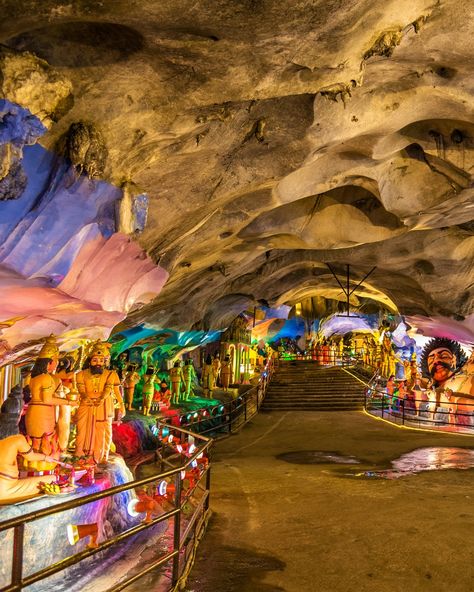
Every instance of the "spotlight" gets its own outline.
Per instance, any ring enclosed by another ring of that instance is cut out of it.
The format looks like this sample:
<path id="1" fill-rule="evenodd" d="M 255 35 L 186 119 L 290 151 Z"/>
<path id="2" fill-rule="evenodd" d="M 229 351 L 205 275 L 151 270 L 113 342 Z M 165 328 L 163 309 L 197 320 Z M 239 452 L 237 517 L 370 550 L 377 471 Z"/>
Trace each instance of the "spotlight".
<path id="1" fill-rule="evenodd" d="M 74 545 L 80 540 L 86 537 L 91 537 L 87 545 L 90 548 L 96 548 L 99 546 L 97 541 L 98 535 L 98 523 L 90 523 L 92 524 L 75 525 L 69 524 L 67 527 L 67 535 L 70 545 Z"/>
<path id="2" fill-rule="evenodd" d="M 188 456 L 192 454 L 196 450 L 196 446 L 194 443 L 190 442 L 181 442 L 176 445 L 176 450 L 180 453 Z"/>
<path id="3" fill-rule="evenodd" d="M 200 477 L 200 473 L 199 469 L 193 469 L 189 471 L 182 471 L 181 476 L 183 483 L 183 490 L 191 490 L 195 488 Z"/>
<path id="4" fill-rule="evenodd" d="M 127 508 L 128 514 L 133 517 L 135 517 L 141 514 L 146 514 L 144 522 L 150 522 L 152 519 L 152 514 L 155 513 L 155 514 L 159 512 L 161 508 L 157 500 L 144 493 L 140 493 L 138 499 L 133 499 L 128 503 Z"/>
<path id="5" fill-rule="evenodd" d="M 158 495 L 163 496 L 165 496 L 167 492 L 167 488 L 168 484 L 165 480 L 161 481 L 157 488 L 157 491 Z"/>

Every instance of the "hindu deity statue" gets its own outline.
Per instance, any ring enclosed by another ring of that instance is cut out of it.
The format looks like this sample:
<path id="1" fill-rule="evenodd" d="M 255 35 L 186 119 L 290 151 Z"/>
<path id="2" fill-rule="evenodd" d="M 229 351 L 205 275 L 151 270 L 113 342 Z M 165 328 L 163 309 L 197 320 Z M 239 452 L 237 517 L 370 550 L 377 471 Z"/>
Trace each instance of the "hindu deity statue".
<path id="1" fill-rule="evenodd" d="M 391 338 L 389 334 L 385 333 L 383 337 L 381 349 L 381 370 L 382 376 L 388 377 L 395 374 L 396 370 L 396 358 L 395 358 L 393 346 Z"/>
<path id="2" fill-rule="evenodd" d="M 158 378 L 155 371 L 154 367 L 148 367 L 144 376 L 144 382 L 142 390 L 143 400 L 142 407 L 142 411 L 145 416 L 149 415 L 154 401 L 156 398 L 155 388 L 158 381 Z"/>
<path id="3" fill-rule="evenodd" d="M 69 400 L 77 400 L 78 395 L 76 381 L 76 375 L 74 371 L 75 361 L 72 356 L 65 356 L 59 360 L 58 370 L 55 375 L 61 380 L 63 392 L 67 395 Z M 67 449 L 69 441 L 71 428 L 71 416 L 75 409 L 68 406 L 59 406 L 58 425 L 58 436 L 61 450 Z"/>
<path id="4" fill-rule="evenodd" d="M 160 403 L 169 409 L 171 394 L 171 392 L 166 381 L 162 380 L 160 384 L 160 387 L 158 391 L 155 389 L 153 400 L 152 409 L 155 410 L 159 410 L 160 406 Z"/>
<path id="5" fill-rule="evenodd" d="M 38 461 L 54 464 L 56 459 L 41 452 L 35 452 L 25 436 L 21 434 L 16 434 L 0 440 L 0 504 L 8 504 L 13 503 L 27 499 L 39 493 L 38 486 L 40 482 L 50 482 L 55 481 L 57 477 L 55 474 L 30 477 L 19 479 L 18 457 L 23 458 L 25 464 Z"/>
<path id="6" fill-rule="evenodd" d="M 185 393 L 184 400 L 189 401 L 190 397 L 194 396 L 192 387 L 196 374 L 191 357 L 185 360 L 185 365 L 182 371 L 183 375 L 185 389 Z"/>
<path id="7" fill-rule="evenodd" d="M 221 365 L 221 379 L 222 387 L 226 393 L 231 382 L 233 370 L 232 372 L 232 364 L 229 355 L 226 355 Z"/>
<path id="8" fill-rule="evenodd" d="M 459 425 L 473 425 L 474 417 L 474 349 L 468 361 L 463 366 L 459 372 L 451 377 L 445 382 L 444 387 L 453 391 L 453 399 L 455 404 L 456 422 Z"/>
<path id="9" fill-rule="evenodd" d="M 63 398 L 62 382 L 54 373 L 58 365 L 59 357 L 59 351 L 54 336 L 50 336 L 45 341 L 31 372 L 30 387 L 31 397 L 25 419 L 27 434 L 31 440 L 33 450 L 56 458 L 60 457 L 61 445 L 67 448 L 67 437 L 61 429 L 61 444 L 59 437 L 59 432 L 56 411 L 57 407 L 77 405 L 77 402 Z"/>
<path id="10" fill-rule="evenodd" d="M 203 394 L 205 398 L 212 398 L 212 393 L 214 386 L 215 382 L 213 372 L 214 374 L 214 368 L 212 364 L 212 359 L 210 354 L 208 354 L 204 363 L 202 369 L 201 381 L 203 389 Z"/>
<path id="11" fill-rule="evenodd" d="M 77 414 L 76 456 L 92 456 L 97 463 L 107 463 L 112 441 L 112 423 L 115 413 L 115 400 L 119 404 L 119 416 L 125 415 L 125 408 L 120 389 L 120 381 L 116 372 L 105 368 L 106 362 L 110 355 L 110 343 L 96 343 L 90 355 L 89 367 L 79 372 L 76 377 L 78 390 L 80 394 L 80 402 Z"/>
<path id="12" fill-rule="evenodd" d="M 183 380 L 183 375 L 179 359 L 174 364 L 173 368 L 171 368 L 169 373 L 171 386 L 171 391 L 172 395 L 171 400 L 173 404 L 178 404 L 180 397 L 181 383 Z"/>
<path id="13" fill-rule="evenodd" d="M 446 382 L 458 372 L 467 360 L 467 356 L 463 351 L 459 343 L 446 338 L 437 338 L 430 339 L 424 348 L 421 357 L 421 365 L 424 377 L 431 378 L 435 387 L 444 386 Z"/>
<path id="14" fill-rule="evenodd" d="M 140 375 L 136 370 L 138 365 L 134 364 L 131 364 L 127 367 L 127 371 L 123 380 L 123 384 L 125 396 L 126 407 L 129 411 L 133 409 L 133 400 L 136 386 L 140 380 Z"/>
<path id="15" fill-rule="evenodd" d="M 218 352 L 216 352 L 212 361 L 213 371 L 213 381 L 214 379 L 213 387 L 214 389 L 217 385 L 217 384 L 219 377 L 221 366 L 220 357 Z"/>

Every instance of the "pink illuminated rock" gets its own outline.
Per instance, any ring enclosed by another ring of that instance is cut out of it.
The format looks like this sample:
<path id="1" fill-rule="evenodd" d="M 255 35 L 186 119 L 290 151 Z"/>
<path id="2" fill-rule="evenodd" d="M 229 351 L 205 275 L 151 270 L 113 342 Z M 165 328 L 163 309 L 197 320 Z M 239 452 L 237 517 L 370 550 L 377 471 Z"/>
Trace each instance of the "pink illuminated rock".
<path id="1" fill-rule="evenodd" d="M 109 239 L 99 238 L 89 243 L 81 249 L 70 271 L 62 283 L 56 288 L 51 288 L 44 279 L 26 279 L 8 268 L 0 268 L 0 303 L 1 337 L 7 344 L 0 351 L 0 360 L 6 361 L 9 356 L 6 350 L 53 333 L 61 337 L 61 341 L 72 345 L 85 338 L 107 338 L 113 327 L 125 317 L 130 308 L 146 303 L 160 292 L 167 278 L 167 273 L 152 262 L 134 242 L 124 235 L 116 234 Z"/>

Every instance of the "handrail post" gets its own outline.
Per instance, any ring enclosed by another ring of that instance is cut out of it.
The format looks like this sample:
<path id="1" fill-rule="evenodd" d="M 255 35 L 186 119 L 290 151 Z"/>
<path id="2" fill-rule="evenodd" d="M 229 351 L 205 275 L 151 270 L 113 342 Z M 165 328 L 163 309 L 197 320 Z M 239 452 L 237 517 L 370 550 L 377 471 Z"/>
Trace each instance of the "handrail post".
<path id="1" fill-rule="evenodd" d="M 181 491 L 182 487 L 181 474 L 178 472 L 175 476 L 175 494 L 174 501 L 175 509 L 179 508 L 179 512 L 174 517 L 173 545 L 173 549 L 176 553 L 173 558 L 172 575 L 172 583 L 174 587 L 180 578 L 180 556 L 181 522 Z"/>
<path id="2" fill-rule="evenodd" d="M 11 581 L 12 585 L 16 585 L 21 587 L 21 584 L 23 576 L 23 553 L 24 531 L 24 522 L 14 527 L 13 553 L 12 562 Z"/>
<path id="3" fill-rule="evenodd" d="M 402 425 L 405 425 L 405 399 L 401 399 L 400 402 L 400 403 L 402 407 Z"/>
<path id="4" fill-rule="evenodd" d="M 208 464 L 206 476 L 206 481 L 205 488 L 206 486 L 207 495 L 204 506 L 204 508 L 206 511 L 209 509 L 210 503 L 210 496 L 211 474 L 211 461 L 210 452 L 209 448 L 207 452 L 208 456 Z"/>

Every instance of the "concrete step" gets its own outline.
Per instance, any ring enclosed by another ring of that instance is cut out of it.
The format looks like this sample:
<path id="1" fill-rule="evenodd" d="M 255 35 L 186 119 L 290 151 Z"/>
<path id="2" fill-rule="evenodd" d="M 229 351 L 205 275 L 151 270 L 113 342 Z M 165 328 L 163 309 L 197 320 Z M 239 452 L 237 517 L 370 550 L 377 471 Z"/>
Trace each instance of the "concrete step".
<path id="1" fill-rule="evenodd" d="M 364 388 L 357 380 L 346 373 L 340 368 L 327 368 L 318 366 L 312 362 L 299 362 L 286 362 L 276 372 L 270 384 L 262 407 L 263 411 L 287 411 L 292 410 L 315 411 L 331 411 L 362 410 L 364 405 Z"/>
<path id="2" fill-rule="evenodd" d="M 337 406 L 339 407 L 331 406 L 324 407 L 304 406 L 277 406 L 262 406 L 260 410 L 264 412 L 275 411 L 311 411 L 315 412 L 320 411 L 361 411 L 364 407 L 356 406 Z"/>
<path id="3" fill-rule="evenodd" d="M 319 395 L 303 394 L 298 395 L 292 394 L 282 395 L 278 395 L 267 393 L 266 398 L 268 400 L 301 400 L 328 401 L 332 401 L 341 399 L 348 400 L 346 399 L 357 400 L 363 400 L 366 398 L 362 395 L 358 394 L 340 394 L 337 398 L 332 395 L 323 394 Z"/>

